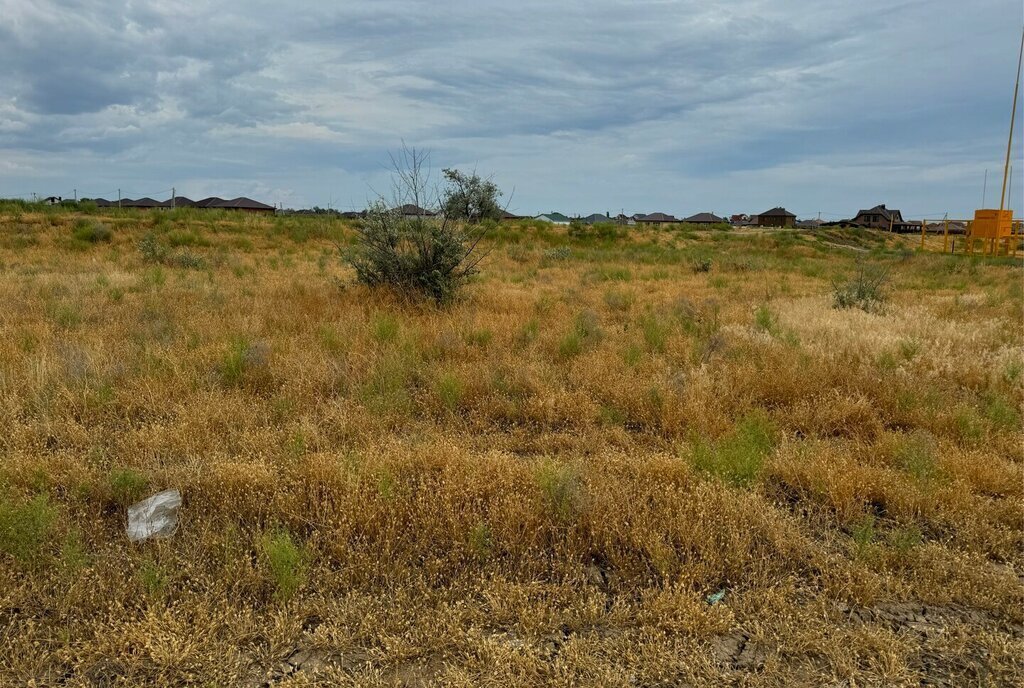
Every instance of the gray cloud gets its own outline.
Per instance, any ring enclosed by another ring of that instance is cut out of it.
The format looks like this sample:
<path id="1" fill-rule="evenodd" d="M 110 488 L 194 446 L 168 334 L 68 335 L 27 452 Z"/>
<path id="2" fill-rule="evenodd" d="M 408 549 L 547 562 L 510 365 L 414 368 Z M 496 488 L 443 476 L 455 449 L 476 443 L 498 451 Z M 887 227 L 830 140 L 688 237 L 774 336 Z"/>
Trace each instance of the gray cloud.
<path id="1" fill-rule="evenodd" d="M 228 193 L 216 185 L 274 195 L 266 200 L 325 205 L 332 198 L 362 203 L 371 187 L 382 188 L 387 152 L 404 141 L 432 148 L 437 165 L 470 165 L 498 174 L 499 183 L 515 187 L 518 210 L 591 211 L 607 204 L 673 212 L 747 210 L 756 204 L 859 206 L 880 201 L 905 207 L 945 205 L 955 214 L 973 209 L 984 168 L 997 168 L 1005 132 L 1021 7 L 1008 0 L 855 3 L 827 0 L 813 4 L 784 0 L 614 2 L 610 0 L 502 3 L 459 0 L 441 5 L 407 0 L 332 4 L 251 2 L 237 8 L 202 0 L 188 0 L 171 6 L 154 0 L 53 2 L 0 0 L 0 183 L 0 194 L 30 191 L 61 193 L 93 183 L 104 193 L 136 181 L 144 187 L 210 185 L 193 193 Z"/>

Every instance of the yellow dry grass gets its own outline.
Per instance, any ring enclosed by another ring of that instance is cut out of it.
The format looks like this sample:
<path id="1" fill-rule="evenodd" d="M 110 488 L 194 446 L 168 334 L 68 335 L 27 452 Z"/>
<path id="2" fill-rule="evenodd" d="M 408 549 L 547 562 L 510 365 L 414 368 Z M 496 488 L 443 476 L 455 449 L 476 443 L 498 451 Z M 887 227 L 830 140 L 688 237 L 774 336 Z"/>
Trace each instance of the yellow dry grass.
<path id="1" fill-rule="evenodd" d="M 1023 682 L 1024 575 L 1022 287 L 1019 263 L 914 253 L 914 239 L 875 234 L 839 236 L 873 251 L 850 252 L 805 234 L 631 231 L 621 238 L 576 237 L 527 225 L 498 230 L 482 274 L 450 309 L 408 302 L 354 285 L 332 242 L 351 238 L 341 222 L 190 213 L 90 217 L 6 208 L 0 219 L 0 684 L 9 685 L 880 685 L 1009 685 Z M 181 529 L 169 540 L 130 544 L 123 532 L 128 504 L 169 486 L 182 491 Z M 890 299 L 881 313 L 832 309 L 830 279 L 850 273 L 859 256 L 891 269 Z M 99 220 L 112 230 L 111 241 L 75 238 L 76 228 Z M 148 233 L 169 252 L 162 262 L 147 262 L 137 246 Z M 691 268 L 696 257 L 711 258 L 710 273 Z"/>

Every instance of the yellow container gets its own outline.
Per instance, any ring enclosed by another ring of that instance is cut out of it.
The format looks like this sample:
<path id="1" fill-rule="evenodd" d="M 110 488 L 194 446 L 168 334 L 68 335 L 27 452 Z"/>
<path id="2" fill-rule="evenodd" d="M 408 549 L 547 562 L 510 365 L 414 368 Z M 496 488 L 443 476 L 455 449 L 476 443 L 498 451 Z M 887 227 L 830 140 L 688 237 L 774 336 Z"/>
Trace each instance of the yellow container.
<path id="1" fill-rule="evenodd" d="M 970 229 L 970 237 L 980 239 L 1001 239 L 1011 237 L 1013 210 L 980 209 L 975 211 L 975 216 Z"/>

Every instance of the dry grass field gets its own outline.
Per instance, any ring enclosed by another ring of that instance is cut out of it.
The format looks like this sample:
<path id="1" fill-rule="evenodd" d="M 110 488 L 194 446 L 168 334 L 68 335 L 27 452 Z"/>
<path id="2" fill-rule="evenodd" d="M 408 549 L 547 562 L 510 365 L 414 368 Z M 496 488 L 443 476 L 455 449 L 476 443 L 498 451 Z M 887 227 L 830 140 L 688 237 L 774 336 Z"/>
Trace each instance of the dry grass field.
<path id="1" fill-rule="evenodd" d="M 916 252 L 916 239 L 868 232 L 629 230 L 625 236 L 582 235 L 531 225 L 503 225 L 492 234 L 490 255 L 460 301 L 444 309 L 357 286 L 338 254 L 354 234 L 339 220 L 187 212 L 90 215 L 7 206 L 0 216 L 0 685 L 892 686 L 1024 684 L 1024 362 L 1020 262 Z M 131 544 L 125 534 L 126 506 L 170 486 L 182 492 L 181 526 L 173 538 Z M 855 272 L 858 261 L 888 269 L 887 301 L 876 311 L 833 308 L 833 282 Z"/>

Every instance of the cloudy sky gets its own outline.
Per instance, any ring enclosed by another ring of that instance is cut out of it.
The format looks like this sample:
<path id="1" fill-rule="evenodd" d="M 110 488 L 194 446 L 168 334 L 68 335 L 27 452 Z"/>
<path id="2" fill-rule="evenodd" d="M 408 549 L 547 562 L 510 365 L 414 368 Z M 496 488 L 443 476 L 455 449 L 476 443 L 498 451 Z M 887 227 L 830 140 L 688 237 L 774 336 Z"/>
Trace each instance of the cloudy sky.
<path id="1" fill-rule="evenodd" d="M 434 167 L 471 168 L 493 175 L 517 212 L 757 212 L 781 204 L 799 215 L 836 218 L 882 201 L 912 217 L 963 216 L 980 206 L 988 168 L 988 207 L 997 204 L 1023 11 L 1020 0 L 652 0 L 601 0 L 272 2 L 41 0 L 0 0 L 0 196 L 46 195 L 124 197 L 184 195 L 248 196 L 286 206 L 362 207 L 376 189 L 386 189 L 387 153 L 405 143 L 430 150 Z M 1020 209 L 1024 174 L 1018 125 L 1013 202 Z"/>

